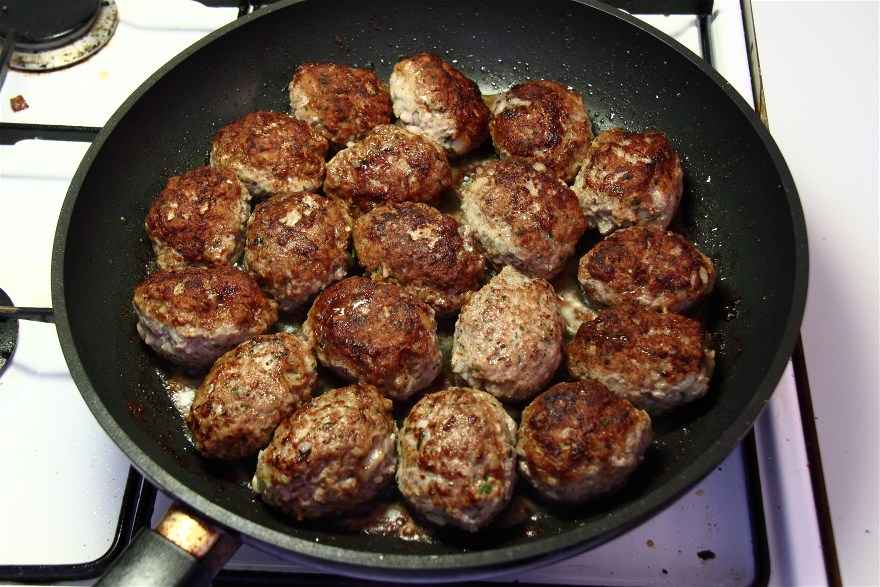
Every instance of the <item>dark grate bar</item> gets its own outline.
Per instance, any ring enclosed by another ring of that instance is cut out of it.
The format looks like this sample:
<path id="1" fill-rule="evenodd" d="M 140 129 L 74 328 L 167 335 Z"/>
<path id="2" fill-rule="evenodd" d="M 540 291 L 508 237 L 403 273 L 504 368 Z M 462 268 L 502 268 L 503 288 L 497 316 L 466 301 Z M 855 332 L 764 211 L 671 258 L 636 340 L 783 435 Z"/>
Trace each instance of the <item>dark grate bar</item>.
<path id="1" fill-rule="evenodd" d="M 10 123 L 0 123 L 0 145 L 12 145 L 22 140 L 35 139 L 68 141 L 85 142 L 92 142 L 102 128 L 96 127 L 32 124 Z"/>

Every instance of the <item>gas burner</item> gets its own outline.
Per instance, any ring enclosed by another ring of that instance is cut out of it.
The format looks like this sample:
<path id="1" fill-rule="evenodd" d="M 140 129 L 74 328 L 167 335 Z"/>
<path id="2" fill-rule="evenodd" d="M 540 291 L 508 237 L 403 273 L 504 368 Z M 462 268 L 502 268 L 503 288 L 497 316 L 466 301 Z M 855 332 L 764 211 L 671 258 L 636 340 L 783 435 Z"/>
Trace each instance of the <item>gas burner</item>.
<path id="1" fill-rule="evenodd" d="M 0 317 L 0 374 L 2 374 L 11 359 L 16 347 L 18 336 L 18 321 L 13 318 L 6 318 Z M 7 294 L 0 288 L 0 306 L 12 307 L 12 303 Z"/>
<path id="2" fill-rule="evenodd" d="M 9 65 L 13 69 L 27 71 L 50 71 L 70 66 L 88 58 L 105 46 L 115 32 L 118 22 L 118 12 L 115 0 L 100 0 L 53 2 L 51 7 L 37 8 L 33 0 L 28 0 L 19 7 L 8 0 L 0 10 L 0 23 L 6 31 L 6 36 L 14 38 L 14 48 Z"/>

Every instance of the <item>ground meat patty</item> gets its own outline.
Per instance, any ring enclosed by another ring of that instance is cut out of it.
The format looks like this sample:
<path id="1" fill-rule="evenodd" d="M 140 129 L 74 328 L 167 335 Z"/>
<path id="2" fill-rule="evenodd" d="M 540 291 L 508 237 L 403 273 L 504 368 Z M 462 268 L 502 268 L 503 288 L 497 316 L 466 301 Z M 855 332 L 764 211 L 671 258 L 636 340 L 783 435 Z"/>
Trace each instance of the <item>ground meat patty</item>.
<path id="1" fill-rule="evenodd" d="M 515 458 L 516 424 L 494 397 L 482 391 L 465 388 L 449 388 L 426 396 L 419 400 L 403 422 L 399 444 L 400 464 L 397 473 L 398 488 L 412 506 L 431 521 L 440 525 L 448 524 L 473 532 L 487 525 L 509 502 L 515 482 Z"/>
<path id="2" fill-rule="evenodd" d="M 259 287 L 248 275 L 231 267 L 222 266 L 214 268 L 192 268 L 154 273 L 135 288 L 133 299 L 134 310 L 138 318 L 137 329 L 143 340 L 158 353 L 170 361 L 187 367 L 200 368 L 208 367 L 222 354 L 249 338 L 266 332 L 277 319 L 276 304 L 264 296 Z"/>
<path id="3" fill-rule="evenodd" d="M 492 139 L 496 149 L 502 158 L 515 158 L 534 165 L 539 170 L 546 171 L 568 182 L 574 179 L 584 159 L 592 137 L 590 120 L 581 96 L 558 82 L 539 80 L 516 84 L 493 102 L 490 129 Z"/>
<path id="4" fill-rule="evenodd" d="M 576 244 L 586 228 L 586 222 L 573 192 L 560 180 L 546 173 L 539 172 L 527 164 L 516 160 L 485 162 L 468 175 L 459 189 L 464 222 L 471 228 L 491 261 L 500 267 L 509 263 L 528 275 L 548 279 L 557 274 L 574 251 Z"/>
<path id="5" fill-rule="evenodd" d="M 393 479 L 397 462 L 396 446 L 397 430 L 391 413 L 392 403 L 370 385 L 353 385 L 324 393 L 283 421 L 277 429 L 269 446 L 260 452 L 252 487 L 264 501 L 299 520 L 345 512 L 372 499 Z"/>
<path id="6" fill-rule="evenodd" d="M 242 250 L 244 226 L 250 213 L 250 195 L 231 170 L 200 167 L 169 179 L 165 187 L 152 204 L 145 222 L 145 227 L 154 249 L 160 269 L 174 269 L 189 266 L 212 266 L 233 264 Z"/>
<path id="7" fill-rule="evenodd" d="M 518 436 L 519 471 L 544 497 L 561 502 L 577 503 L 615 491 L 622 486 L 640 463 L 652 437 L 651 420 L 647 413 L 632 406 L 630 402 L 615 395 L 602 385 L 591 380 L 573 383 L 559 383 L 544 392 L 524 409 Z"/>
<path id="8" fill-rule="evenodd" d="M 408 130 L 426 136 L 452 154 L 462 155 L 481 145 L 488 137 L 489 110 L 483 101 L 478 85 L 435 54 L 420 53 L 397 62 L 390 77 L 390 87 L 394 113 Z"/>
<path id="9" fill-rule="evenodd" d="M 415 392 L 428 386 L 438 375 L 441 365 L 434 314 L 429 306 L 395 284 L 379 283 L 360 277 L 351 277 L 329 287 L 318 296 L 308 314 L 304 330 L 315 348 L 319 361 L 345 378 L 378 386 L 391 399 L 405 399 Z"/>
<path id="10" fill-rule="evenodd" d="M 641 133 L 628 132 L 622 129 L 613 129 L 600 134 L 593 140 L 573 187 L 591 227 L 596 227 L 603 235 L 622 227 L 647 224 L 666 229 L 678 207 L 683 191 L 683 174 L 679 158 L 665 134 L 654 130 Z"/>
<path id="11" fill-rule="evenodd" d="M 699 322 L 680 315 L 660 313 L 632 305 L 621 305 L 601 311 L 594 320 L 583 323 L 566 350 L 568 371 L 578 379 L 593 379 L 603 384 L 616 394 L 641 408 L 657 413 L 694 400 L 706 394 L 714 363 L 714 351 L 707 348 L 703 329 Z"/>
<path id="12" fill-rule="evenodd" d="M 250 113 L 220 129 L 214 137 L 211 154 L 211 165 L 215 167 L 228 167 L 235 173 L 254 197 L 268 196 L 276 193 L 317 190 L 321 187 L 324 175 L 324 161 L 329 145 L 328 140 L 319 132 L 306 123 L 281 113 L 261 111 Z"/>
<path id="13" fill-rule="evenodd" d="M 379 204 L 392 202 L 413 201 L 436 203 L 442 194 L 451 184 L 451 169 L 443 151 L 426 139 L 399 127 L 383 124 L 373 129 L 364 140 L 338 153 L 327 165 L 327 175 L 324 185 L 325 193 L 353 203 L 360 211 L 366 211 Z"/>
<path id="14" fill-rule="evenodd" d="M 461 227 L 454 219 L 425 204 L 406 202 L 379 207 L 357 219 L 354 230 L 354 244 L 358 260 L 372 275 L 374 280 L 396 282 L 430 305 L 438 314 L 451 314 L 459 309 L 467 292 L 478 289 L 484 274 L 484 258 L 475 248 L 468 237 L 462 235 Z"/>
<path id="15" fill-rule="evenodd" d="M 375 126 L 390 123 L 392 111 L 389 91 L 372 70 L 331 63 L 310 63 L 298 66 L 289 87 L 291 108 L 295 117 L 311 124 L 324 133 L 334 145 L 342 147 L 348 146 L 361 139 Z"/>
<path id="16" fill-rule="evenodd" d="M 681 235 L 648 226 L 634 226 L 614 233 L 596 245 L 579 262 L 578 279 L 587 298 L 596 306 L 611 306 L 626 302 L 632 302 L 656 310 L 678 312 L 684 311 L 709 293 L 714 285 L 716 272 L 712 261 Z"/>
<path id="17" fill-rule="evenodd" d="M 238 459 L 255 454 L 269 443 L 278 424 L 308 400 L 317 378 L 315 358 L 309 346 L 299 338 L 287 332 L 251 338 L 218 359 L 197 391 L 190 411 L 186 419 L 195 444 L 200 453 L 210 458 L 225 459 Z"/>
<path id="18" fill-rule="evenodd" d="M 517 402 L 529 399 L 541 390 L 552 377 L 561 361 L 563 326 L 553 288 L 545 280 L 529 278 L 508 265 L 463 306 L 455 327 L 451 362 L 453 371 L 473 387 L 485 390 L 503 400 Z"/>
<path id="19" fill-rule="evenodd" d="M 349 262 L 348 248 L 352 222 L 345 204 L 335 199 L 305 192 L 278 195 L 257 205 L 248 223 L 244 259 L 244 265 L 266 292 L 278 302 L 283 311 L 293 311 L 329 284 L 343 278 L 346 274 Z"/>

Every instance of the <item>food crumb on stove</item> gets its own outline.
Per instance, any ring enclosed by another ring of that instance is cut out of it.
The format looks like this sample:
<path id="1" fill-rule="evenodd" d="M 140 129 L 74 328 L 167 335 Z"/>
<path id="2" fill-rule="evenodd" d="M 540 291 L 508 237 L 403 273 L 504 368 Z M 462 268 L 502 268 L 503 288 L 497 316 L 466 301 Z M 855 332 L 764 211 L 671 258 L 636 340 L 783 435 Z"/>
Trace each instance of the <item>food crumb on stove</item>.
<path id="1" fill-rule="evenodd" d="M 716 554 L 711 550 L 702 550 L 697 553 L 697 555 L 700 559 L 704 561 L 711 560 L 716 558 Z"/>
<path id="2" fill-rule="evenodd" d="M 10 98 L 10 106 L 13 112 L 18 112 L 26 109 L 30 106 L 22 95 L 18 95 Z"/>
<path id="3" fill-rule="evenodd" d="M 702 496 L 705 494 L 704 491 L 705 490 L 700 489 L 695 492 L 695 494 L 698 496 Z"/>
<path id="4" fill-rule="evenodd" d="M 652 539 L 648 539 L 646 542 L 646 546 L 649 548 L 655 548 L 655 543 Z"/>
<path id="5" fill-rule="evenodd" d="M 661 570 L 662 574 L 667 575 L 668 575 L 668 570 L 664 568 L 662 569 Z"/>

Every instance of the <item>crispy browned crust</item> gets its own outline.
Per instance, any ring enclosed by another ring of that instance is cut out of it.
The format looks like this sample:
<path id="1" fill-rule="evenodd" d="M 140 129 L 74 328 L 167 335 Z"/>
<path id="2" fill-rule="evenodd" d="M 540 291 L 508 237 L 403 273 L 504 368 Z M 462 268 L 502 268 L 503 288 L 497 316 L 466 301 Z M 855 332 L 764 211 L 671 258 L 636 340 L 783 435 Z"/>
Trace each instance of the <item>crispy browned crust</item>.
<path id="1" fill-rule="evenodd" d="M 394 68 L 395 72 L 402 72 L 408 69 L 417 73 L 420 95 L 431 110 L 448 113 L 455 121 L 455 128 L 451 138 L 452 142 L 462 145 L 462 149 L 456 149 L 454 153 L 460 155 L 472 150 L 485 142 L 488 137 L 488 129 L 490 113 L 482 98 L 478 85 L 453 66 L 435 54 L 423 52 L 399 61 Z"/>
<path id="2" fill-rule="evenodd" d="M 312 124 L 327 134 L 333 144 L 344 147 L 351 142 L 361 140 L 374 126 L 390 123 L 392 115 L 391 99 L 387 88 L 371 70 L 330 63 L 309 63 L 298 66 L 290 85 L 291 107 L 296 117 Z"/>
<path id="3" fill-rule="evenodd" d="M 211 159 L 213 166 L 231 167 L 247 185 L 248 181 L 237 168 L 242 166 L 266 172 L 271 178 L 273 193 L 284 189 L 299 190 L 318 189 L 321 185 L 325 172 L 324 161 L 330 143 L 325 137 L 307 123 L 278 112 L 261 111 L 250 113 L 220 129 L 214 137 Z"/>
<path id="4" fill-rule="evenodd" d="M 573 179 L 586 155 L 592 135 L 590 121 L 582 98 L 579 94 L 556 82 L 545 80 L 538 80 L 516 84 L 494 103 L 490 131 L 494 145 L 501 156 L 519 159 L 542 166 L 549 172 L 567 182 Z"/>
<path id="5" fill-rule="evenodd" d="M 404 202 L 378 207 L 359 218 L 354 227 L 354 244 L 359 262 L 372 273 L 374 280 L 395 282 L 403 286 L 443 315 L 460 309 L 466 292 L 478 289 L 484 274 L 484 257 L 461 236 L 459 224 L 452 218 L 425 204 Z"/>
<path id="6" fill-rule="evenodd" d="M 247 226 L 244 262 L 247 269 L 267 293 L 278 301 L 283 310 L 290 311 L 301 305 L 327 285 L 344 277 L 349 263 L 348 248 L 352 222 L 345 204 L 335 199 L 311 193 L 303 192 L 280 194 L 256 206 Z"/>
<path id="7" fill-rule="evenodd" d="M 451 169 L 443 150 L 427 139 L 402 128 L 390 125 L 382 125 L 373 129 L 363 141 L 338 153 L 327 165 L 327 174 L 324 184 L 325 193 L 351 202 L 359 209 L 365 211 L 381 203 L 406 201 L 437 202 L 440 196 L 451 184 Z"/>
<path id="8" fill-rule="evenodd" d="M 254 454 L 269 443 L 278 424 L 309 399 L 317 378 L 315 359 L 309 346 L 293 334 L 277 333 L 249 339 L 218 359 L 197 391 L 190 411 L 186 419 L 197 448 L 206 457 L 222 459 L 238 459 Z"/>
<path id="9" fill-rule="evenodd" d="M 510 160 L 492 161 L 480 165 L 468 179 L 469 184 L 460 188 L 463 198 L 463 209 L 466 221 L 474 231 L 488 257 L 499 267 L 509 263 L 531 276 L 549 279 L 559 272 L 586 228 L 586 222 L 576 196 L 562 181 L 547 173 L 539 172 L 523 161 Z M 503 243 L 495 235 L 504 233 Z"/>
<path id="10" fill-rule="evenodd" d="M 275 303 L 266 298 L 252 278 L 243 272 L 228 266 L 220 266 L 213 268 L 190 268 L 154 273 L 135 288 L 133 302 L 139 312 L 167 326 L 175 328 L 183 327 L 211 331 L 232 328 L 255 335 L 264 333 L 278 319 Z"/>
<path id="11" fill-rule="evenodd" d="M 441 356 L 438 347 L 434 315 L 429 306 L 395 284 L 375 282 L 364 277 L 350 277 L 325 289 L 315 300 L 308 314 L 305 330 L 315 347 L 316 353 L 321 363 L 349 379 L 378 386 L 387 396 L 395 399 L 403 399 L 430 384 L 439 372 Z"/>
<path id="12" fill-rule="evenodd" d="M 654 312 L 638 306 L 625 304 L 600 311 L 595 319 L 583 323 L 575 336 L 566 348 L 566 359 L 569 372 L 579 379 L 604 379 L 610 375 L 626 384 L 628 388 L 636 390 L 645 388 L 646 384 L 655 381 L 669 386 L 673 386 L 702 371 L 706 353 L 703 327 L 699 322 L 678 314 Z"/>
<path id="13" fill-rule="evenodd" d="M 629 302 L 636 303 L 653 309 L 680 312 L 688 308 L 708 294 L 713 289 L 716 273 L 713 263 L 685 238 L 677 234 L 648 226 L 636 226 L 614 232 L 594 247 L 579 261 L 578 277 L 585 294 L 594 305 L 606 306 Z"/>

